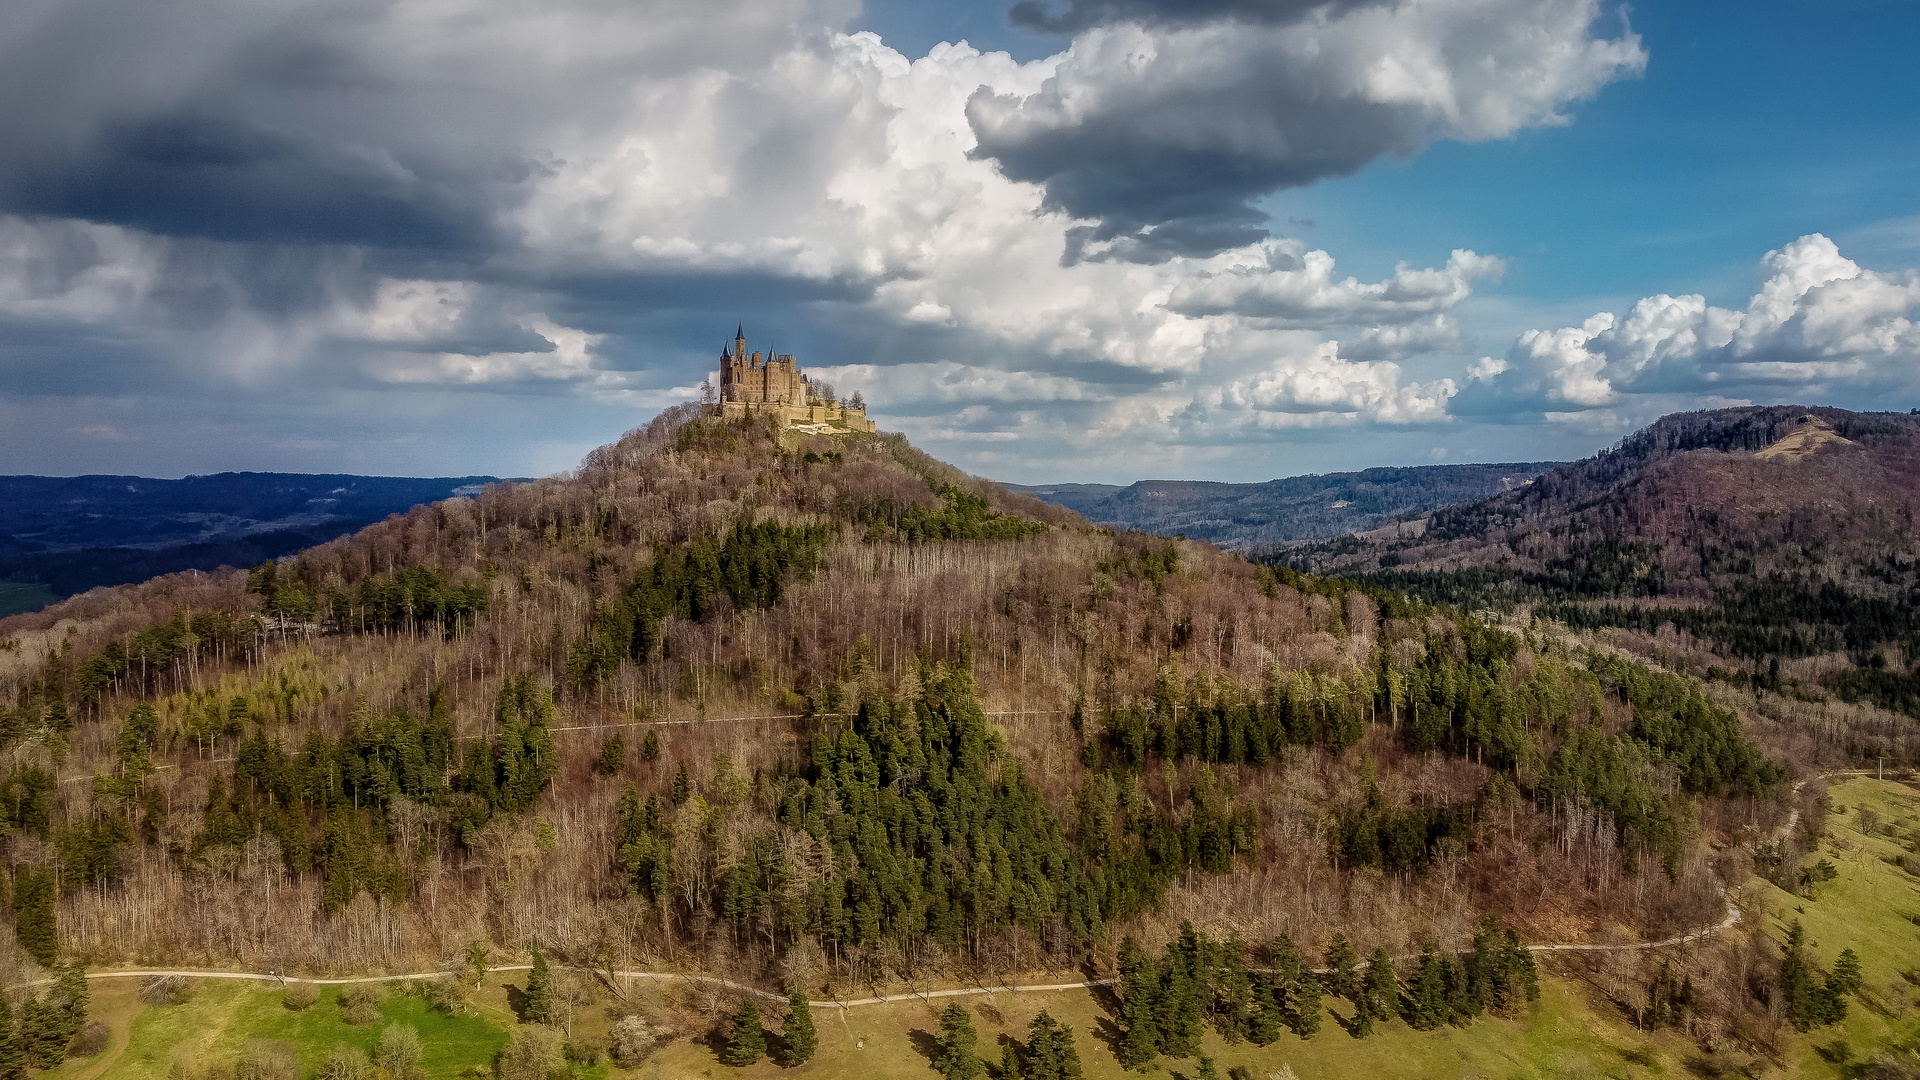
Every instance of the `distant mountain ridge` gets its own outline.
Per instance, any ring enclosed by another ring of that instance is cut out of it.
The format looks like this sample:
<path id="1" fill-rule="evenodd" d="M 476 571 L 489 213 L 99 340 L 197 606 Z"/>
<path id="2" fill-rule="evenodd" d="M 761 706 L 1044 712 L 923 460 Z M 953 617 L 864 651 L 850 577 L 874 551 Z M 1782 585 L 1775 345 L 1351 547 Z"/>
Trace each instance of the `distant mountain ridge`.
<path id="1" fill-rule="evenodd" d="M 1733 679 L 1879 704 L 1920 716 L 1920 529 L 1920 414 L 1852 412 L 1825 407 L 1765 406 L 1669 415 L 1595 457 L 1556 468 L 1525 488 L 1434 512 L 1419 535 L 1352 537 L 1295 549 L 1284 558 L 1296 570 L 1345 575 L 1461 607 L 1530 608 L 1579 628 L 1615 627 L 1652 635 L 1680 633 L 1676 656 L 1692 650 L 1697 666 Z"/>
<path id="2" fill-rule="evenodd" d="M 171 479 L 110 475 L 68 477 L 0 476 L 0 581 L 35 582 L 62 596 L 188 569 L 211 570 L 223 565 L 249 565 L 324 542 L 421 504 L 478 492 L 498 478 L 487 476 L 424 478 L 240 472 Z"/>
<path id="3" fill-rule="evenodd" d="M 1077 511 L 1091 520 L 1143 531 L 1206 540 L 1227 549 L 1246 550 L 1293 541 L 1319 539 L 1368 530 L 1394 520 L 1520 487 L 1561 463 L 1531 462 L 1372 468 L 1355 472 L 1303 475 L 1256 483 L 1229 483 L 1177 480 L 1143 480 L 1127 486 L 1093 484 L 1003 485 L 1008 488 Z"/>

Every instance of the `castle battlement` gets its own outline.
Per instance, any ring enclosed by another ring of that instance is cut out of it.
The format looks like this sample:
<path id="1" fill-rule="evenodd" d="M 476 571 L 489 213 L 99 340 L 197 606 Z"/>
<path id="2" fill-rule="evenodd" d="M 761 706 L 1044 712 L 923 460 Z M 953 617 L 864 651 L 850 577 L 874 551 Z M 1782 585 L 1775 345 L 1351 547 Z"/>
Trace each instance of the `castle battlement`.
<path id="1" fill-rule="evenodd" d="M 792 354 L 748 352 L 743 327 L 737 330 L 732 350 L 721 352 L 719 400 L 712 408 L 725 417 L 772 415 L 781 426 L 802 427 L 825 433 L 872 432 L 875 425 L 867 419 L 864 404 L 828 403 L 814 393 L 811 383 Z"/>

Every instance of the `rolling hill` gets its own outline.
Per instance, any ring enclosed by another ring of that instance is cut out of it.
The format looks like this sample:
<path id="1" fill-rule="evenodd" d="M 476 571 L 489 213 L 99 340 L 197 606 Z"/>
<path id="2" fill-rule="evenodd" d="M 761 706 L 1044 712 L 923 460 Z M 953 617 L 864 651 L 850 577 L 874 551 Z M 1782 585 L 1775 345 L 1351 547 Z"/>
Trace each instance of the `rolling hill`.
<path id="1" fill-rule="evenodd" d="M 1324 538 L 1372 529 L 1388 522 L 1520 487 L 1559 463 L 1539 462 L 1376 468 L 1355 472 L 1298 476 L 1251 484 L 1192 481 L 1145 480 L 1126 486 L 1092 484 L 1006 485 L 1010 489 L 1071 509 L 1093 521 L 1141 531 L 1208 541 L 1228 550 L 1254 550 L 1286 542 Z"/>
<path id="2" fill-rule="evenodd" d="M 1420 527 L 1298 548 L 1282 557 L 1297 569 L 1345 575 L 1462 607 L 1530 608 L 1579 629 L 1615 627 L 1663 644 L 1667 654 L 1733 681 L 1866 702 L 1920 716 L 1920 531 L 1914 523 L 1920 497 L 1920 416 L 1777 405 L 1668 416 L 1598 456 L 1551 470 L 1524 489 L 1433 512 Z"/>

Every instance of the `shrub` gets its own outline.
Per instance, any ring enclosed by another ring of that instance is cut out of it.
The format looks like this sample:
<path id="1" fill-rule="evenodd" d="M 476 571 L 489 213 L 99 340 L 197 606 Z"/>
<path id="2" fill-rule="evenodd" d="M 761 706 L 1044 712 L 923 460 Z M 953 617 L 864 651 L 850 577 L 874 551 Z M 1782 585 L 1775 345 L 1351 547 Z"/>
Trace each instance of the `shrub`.
<path id="1" fill-rule="evenodd" d="M 372 1069 L 371 1063 L 365 1052 L 357 1048 L 343 1044 L 337 1044 L 326 1057 L 316 1073 L 316 1080 L 370 1080 Z"/>
<path id="2" fill-rule="evenodd" d="M 616 1064 L 629 1068 L 635 1067 L 651 1052 L 664 1034 L 639 1015 L 628 1015 L 619 1019 L 613 1027 L 611 1035 L 611 1055 Z"/>
<path id="3" fill-rule="evenodd" d="M 449 1015 L 456 1015 L 464 1011 L 465 1003 L 461 986 L 457 979 L 448 976 L 426 981 L 422 986 L 423 993 L 430 1007 L 436 1011 Z"/>
<path id="4" fill-rule="evenodd" d="M 294 1045 L 287 1040 L 252 1038 L 236 1063 L 235 1074 L 237 1080 L 301 1080 L 302 1072 Z"/>
<path id="5" fill-rule="evenodd" d="M 287 1009 L 297 1012 L 303 1012 L 317 1002 L 319 995 L 318 988 L 313 983 L 289 983 L 284 990 L 283 1003 Z"/>
<path id="6" fill-rule="evenodd" d="M 351 1025 L 360 1026 L 380 1020 L 379 1004 L 381 995 L 373 984 L 361 983 L 348 986 L 339 996 L 344 1020 Z"/>
<path id="7" fill-rule="evenodd" d="M 138 996 L 143 1003 L 151 1005 L 177 1005 L 191 999 L 194 989 L 192 981 L 185 976 L 153 976 L 144 980 Z"/>
<path id="8" fill-rule="evenodd" d="M 522 1025 L 514 1029 L 511 1040 L 496 1062 L 496 1072 L 499 1080 L 547 1080 L 551 1077 L 564 1076 L 567 1071 L 563 1053 L 564 1039 L 559 1031 L 542 1025 Z"/>
<path id="9" fill-rule="evenodd" d="M 417 1030 L 410 1026 L 394 1024 L 383 1029 L 374 1057 L 376 1062 L 398 1080 L 416 1076 L 420 1071 L 422 1048 Z"/>
<path id="10" fill-rule="evenodd" d="M 98 1020 L 89 1020 L 81 1028 L 69 1052 L 70 1056 L 83 1057 L 91 1057 L 99 1054 L 107 1047 L 111 1036 L 110 1028 L 104 1023 Z"/>

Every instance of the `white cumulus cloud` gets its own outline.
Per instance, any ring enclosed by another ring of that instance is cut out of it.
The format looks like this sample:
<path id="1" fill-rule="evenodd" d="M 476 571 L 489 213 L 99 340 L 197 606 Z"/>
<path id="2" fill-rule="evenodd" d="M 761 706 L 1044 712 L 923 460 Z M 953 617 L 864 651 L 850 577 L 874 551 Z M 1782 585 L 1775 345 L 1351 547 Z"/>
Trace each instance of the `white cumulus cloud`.
<path id="1" fill-rule="evenodd" d="M 1760 262 L 1761 283 L 1744 309 L 1719 308 L 1697 295 L 1656 295 L 1641 300 L 1623 317 L 1602 311 L 1576 327 L 1526 331 L 1503 360 L 1482 358 L 1465 401 L 1477 408 L 1536 408 L 1552 413 L 1610 407 L 1634 395 L 1822 394 L 1843 383 L 1854 391 L 1920 387 L 1920 331 L 1913 320 L 1920 305 L 1920 273 L 1877 273 L 1846 259 L 1826 235 L 1810 234 L 1766 255 Z"/>

